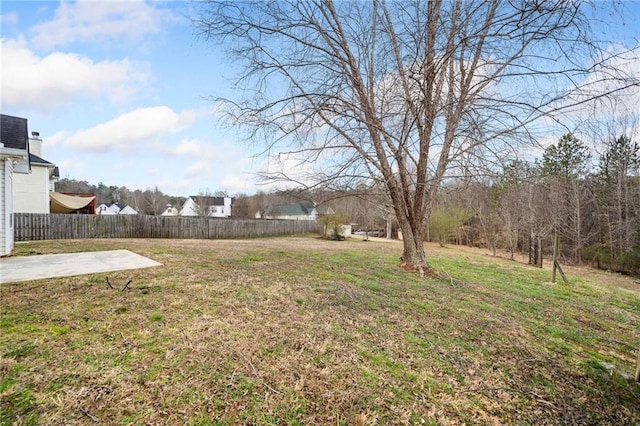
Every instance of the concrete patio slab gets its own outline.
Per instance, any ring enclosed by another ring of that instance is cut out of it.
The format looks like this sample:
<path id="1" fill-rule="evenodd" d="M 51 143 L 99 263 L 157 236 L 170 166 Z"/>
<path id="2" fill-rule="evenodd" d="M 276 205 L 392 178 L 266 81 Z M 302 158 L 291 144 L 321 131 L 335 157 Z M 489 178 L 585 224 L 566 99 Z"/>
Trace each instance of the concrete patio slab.
<path id="1" fill-rule="evenodd" d="M 19 256 L 0 259 L 0 283 L 8 283 L 60 277 L 90 274 L 105 272 L 161 266 L 162 264 L 127 250 L 112 250 L 110 251 L 84 252 L 80 253 L 35 255 L 31 256 Z"/>

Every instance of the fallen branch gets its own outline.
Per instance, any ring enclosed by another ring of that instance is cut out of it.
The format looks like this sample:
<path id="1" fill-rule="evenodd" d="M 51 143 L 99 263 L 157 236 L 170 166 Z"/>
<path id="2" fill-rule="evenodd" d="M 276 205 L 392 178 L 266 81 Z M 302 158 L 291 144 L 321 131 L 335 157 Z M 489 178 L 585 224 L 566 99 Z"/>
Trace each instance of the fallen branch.
<path id="1" fill-rule="evenodd" d="M 126 338 L 125 337 L 122 332 L 120 332 L 122 340 L 122 344 L 125 346 L 132 346 L 133 344 Z"/>
<path id="2" fill-rule="evenodd" d="M 275 389 L 266 382 L 260 375 L 258 371 L 253 364 L 250 359 L 249 359 L 241 353 L 237 351 L 234 351 L 236 354 L 248 363 L 251 368 L 253 373 L 262 383 L 268 389 L 273 392 L 278 394 L 282 394 L 282 392 Z"/>
<path id="3" fill-rule="evenodd" d="M 122 292 L 127 289 L 132 282 L 134 280 L 130 279 L 125 285 L 122 289 L 121 292 Z M 108 278 L 109 277 L 106 277 L 106 281 L 108 285 L 111 289 L 115 289 L 115 288 L 110 282 Z"/>
<path id="4" fill-rule="evenodd" d="M 451 286 L 454 287 L 455 287 L 453 276 L 452 278 L 451 275 L 445 271 L 443 267 L 442 269 L 442 271 L 450 280 Z"/>
<path id="5" fill-rule="evenodd" d="M 79 407 L 79 409 L 82 413 L 93 421 L 95 422 L 99 422 L 99 419 L 94 416 L 91 414 L 86 410 L 82 407 Z"/>

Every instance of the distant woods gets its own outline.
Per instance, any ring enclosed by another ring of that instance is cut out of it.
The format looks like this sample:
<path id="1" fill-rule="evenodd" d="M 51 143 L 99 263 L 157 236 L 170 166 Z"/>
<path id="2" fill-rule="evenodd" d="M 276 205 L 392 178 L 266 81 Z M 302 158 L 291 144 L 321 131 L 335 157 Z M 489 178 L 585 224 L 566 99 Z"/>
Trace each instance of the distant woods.
<path id="1" fill-rule="evenodd" d="M 455 180 L 444 186 L 430 225 L 429 239 L 443 243 L 459 243 L 490 248 L 495 253 L 499 250 L 505 251 L 513 257 L 516 252 L 527 252 L 532 242 L 540 240 L 544 251 L 549 255 L 552 251 L 554 235 L 559 235 L 562 261 L 571 263 L 588 262 L 597 267 L 640 275 L 640 149 L 638 143 L 624 134 L 602 143 L 597 151 L 592 151 L 581 141 L 572 134 L 567 134 L 545 149 L 540 161 L 515 160 L 503 166 L 492 178 Z"/>
<path id="2" fill-rule="evenodd" d="M 103 204 L 119 203 L 131 206 L 140 214 L 159 215 L 167 208 L 167 205 L 180 206 L 184 203 L 187 197 L 179 196 L 171 196 L 163 193 L 158 187 L 146 189 L 145 191 L 137 190 L 131 190 L 123 186 L 119 187 L 114 185 L 108 186 L 103 183 L 99 183 L 96 185 L 83 181 L 67 178 L 62 178 L 56 184 L 56 191 L 66 193 L 87 193 L 96 195 L 96 205 Z"/>
<path id="3" fill-rule="evenodd" d="M 534 242 L 540 241 L 543 254 L 551 256 L 555 234 L 560 238 L 561 262 L 566 263 L 588 262 L 596 267 L 640 275 L 640 146 L 624 134 L 603 142 L 597 150 L 590 150 L 577 136 L 566 134 L 545 149 L 540 158 L 535 160 L 514 160 L 502 166 L 491 175 L 449 179 L 443 183 L 424 232 L 425 239 L 442 245 L 459 244 L 487 248 L 495 254 L 502 252 L 513 258 L 516 253 L 526 253 Z M 398 236 L 398 226 L 390 196 L 383 186 L 360 185 L 346 190 L 294 190 L 234 195 L 232 217 L 240 219 L 253 218 L 271 205 L 308 201 L 320 206 L 330 207 L 354 226 L 354 230 L 379 231 L 394 236 Z M 98 203 L 118 202 L 130 205 L 142 214 L 160 215 L 168 203 L 180 209 L 186 197 L 165 195 L 159 188 L 131 191 L 125 187 L 94 185 L 71 179 L 63 179 L 56 185 L 59 192 L 87 192 L 96 194 Z"/>

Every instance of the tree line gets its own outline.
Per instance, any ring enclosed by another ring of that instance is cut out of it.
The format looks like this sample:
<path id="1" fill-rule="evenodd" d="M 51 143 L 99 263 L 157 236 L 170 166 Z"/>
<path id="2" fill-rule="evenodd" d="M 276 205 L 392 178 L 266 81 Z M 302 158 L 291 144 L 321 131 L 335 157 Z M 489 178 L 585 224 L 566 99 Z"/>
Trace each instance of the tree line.
<path id="1" fill-rule="evenodd" d="M 577 263 L 588 261 L 599 267 L 629 273 L 640 274 L 640 152 L 638 142 L 625 135 L 610 139 L 604 146 L 604 151 L 595 158 L 583 142 L 569 132 L 545 150 L 541 159 L 536 161 L 514 160 L 503 166 L 495 176 L 482 180 L 457 180 L 444 186 L 429 222 L 429 239 L 443 243 L 458 242 L 490 248 L 495 254 L 497 250 L 507 250 L 513 259 L 514 253 L 528 251 L 532 243 L 538 240 L 543 242 L 542 250 L 551 251 L 555 235 L 559 236 L 564 261 Z"/>
<path id="2" fill-rule="evenodd" d="M 499 251 L 506 251 L 512 259 L 518 253 L 527 253 L 534 244 L 541 243 L 540 252 L 551 256 L 555 235 L 559 237 L 562 261 L 566 263 L 591 262 L 595 267 L 640 275 L 640 145 L 624 133 L 601 144 L 600 153 L 594 153 L 582 140 L 569 132 L 546 148 L 539 159 L 514 159 L 502 165 L 494 173 L 472 174 L 448 179 L 443 183 L 423 233 L 425 240 L 448 244 L 463 244 L 490 249 L 495 255 Z M 392 201 L 384 186 L 361 184 L 350 190 L 300 189 L 270 194 L 263 193 L 237 197 L 233 215 L 251 215 L 269 202 L 306 200 L 328 205 L 359 229 L 389 229 L 389 234 L 396 235 L 399 228 Z"/>
<path id="3" fill-rule="evenodd" d="M 603 152 L 594 156 L 586 144 L 568 132 L 556 142 L 545 149 L 540 159 L 532 160 L 518 159 L 506 163 L 495 173 L 481 177 L 476 174 L 448 179 L 441 186 L 439 194 L 423 233 L 425 240 L 448 244 L 462 244 L 488 248 L 495 254 L 502 249 L 514 258 L 516 253 L 529 251 L 533 242 L 542 241 L 541 251 L 550 253 L 555 235 L 560 239 L 562 261 L 570 263 L 591 262 L 594 266 L 624 272 L 640 274 L 640 149 L 638 142 L 625 135 L 612 138 L 603 144 Z M 397 236 L 399 228 L 391 196 L 383 185 L 359 185 L 350 189 L 295 189 L 234 195 L 232 217 L 242 219 L 252 218 L 270 205 L 306 201 L 328 206 L 359 230 L 384 230 L 387 235 Z M 143 191 L 102 184 L 93 185 L 86 182 L 66 178 L 57 183 L 57 191 L 91 193 L 96 195 L 98 203 L 118 202 L 130 205 L 142 214 L 159 215 L 170 204 L 180 209 L 186 197 L 166 195 L 157 187 Z"/>
<path id="4" fill-rule="evenodd" d="M 96 205 L 103 204 L 119 203 L 130 206 L 136 210 L 139 214 L 157 215 L 161 214 L 168 206 L 166 205 L 181 206 L 187 198 L 182 196 L 173 196 L 163 193 L 159 187 L 149 188 L 143 191 L 138 189 L 133 190 L 123 186 L 111 185 L 107 185 L 101 182 L 96 185 L 85 181 L 65 177 L 59 180 L 56 184 L 56 192 L 71 193 L 92 194 L 96 196 Z"/>

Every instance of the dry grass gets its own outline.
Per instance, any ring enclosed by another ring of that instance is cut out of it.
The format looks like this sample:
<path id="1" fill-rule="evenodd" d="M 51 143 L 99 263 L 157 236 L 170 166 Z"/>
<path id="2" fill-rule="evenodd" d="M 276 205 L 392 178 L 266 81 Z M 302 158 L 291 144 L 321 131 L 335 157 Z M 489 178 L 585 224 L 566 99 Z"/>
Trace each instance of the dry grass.
<path id="1" fill-rule="evenodd" d="M 547 285 L 548 272 L 488 256 L 482 251 L 428 246 L 433 266 L 457 279 L 422 279 L 397 268 L 401 245 L 392 242 L 324 241 L 309 236 L 235 241 L 129 240 L 60 241 L 20 244 L 15 251 L 22 255 L 125 248 L 161 262 L 163 267 L 107 274 L 112 283 L 122 286 L 132 278 L 131 289 L 124 292 L 109 289 L 103 274 L 3 285 L 0 322 L 1 424 L 181 424 L 202 425 L 269 424 L 366 425 L 413 424 L 640 424 L 640 387 L 623 376 L 632 373 L 640 337 L 640 298 L 609 284 L 609 275 L 580 270 L 568 285 Z"/>

